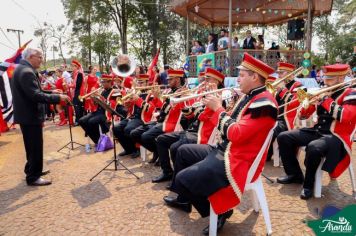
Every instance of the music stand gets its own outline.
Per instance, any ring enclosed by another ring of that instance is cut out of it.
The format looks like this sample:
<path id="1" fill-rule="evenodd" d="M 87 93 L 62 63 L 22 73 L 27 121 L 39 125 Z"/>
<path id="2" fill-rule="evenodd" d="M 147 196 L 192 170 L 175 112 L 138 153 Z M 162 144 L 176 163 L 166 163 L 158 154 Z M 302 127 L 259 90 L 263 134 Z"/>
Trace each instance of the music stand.
<path id="1" fill-rule="evenodd" d="M 120 162 L 117 156 L 116 151 L 116 146 L 115 137 L 113 141 L 114 145 L 114 149 L 113 147 L 114 154 L 113 159 L 103 168 L 90 179 L 90 182 L 102 172 L 105 170 L 109 171 L 126 170 L 131 174 L 135 176 L 138 180 L 140 178 L 136 175 L 124 165 L 121 163 Z M 124 117 L 113 109 L 99 98 L 95 96 L 92 96 L 93 101 L 103 108 L 105 110 L 111 114 L 111 120 L 112 126 L 114 123 L 114 114 L 120 116 L 121 118 L 125 118 Z M 115 168 L 113 169 L 106 169 L 113 163 L 115 164 Z M 119 169 L 117 165 L 120 165 L 124 168 Z"/>
<path id="2" fill-rule="evenodd" d="M 66 111 L 68 115 L 70 137 L 70 141 L 62 147 L 56 151 L 59 152 L 65 148 L 69 149 L 68 158 L 71 150 L 72 151 L 78 148 L 83 146 L 84 148 L 84 145 L 77 142 L 73 141 L 72 130 L 72 126 L 69 117 L 70 113 L 69 112 L 69 106 L 73 106 L 73 104 L 71 102 L 66 105 Z M 74 147 L 74 144 L 79 145 L 76 147 Z"/>

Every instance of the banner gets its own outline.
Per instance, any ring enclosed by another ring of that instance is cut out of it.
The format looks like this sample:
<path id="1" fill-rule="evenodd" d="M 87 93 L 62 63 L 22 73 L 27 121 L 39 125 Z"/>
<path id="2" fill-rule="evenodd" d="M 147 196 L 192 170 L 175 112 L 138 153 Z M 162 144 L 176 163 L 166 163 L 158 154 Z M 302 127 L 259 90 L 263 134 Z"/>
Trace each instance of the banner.
<path id="1" fill-rule="evenodd" d="M 215 68 L 215 54 L 213 53 L 209 53 L 207 54 L 197 55 L 197 75 L 198 75 L 200 71 L 204 71 L 205 69 L 205 62 L 207 59 L 211 59 L 212 61 L 211 66 L 209 67 Z"/>

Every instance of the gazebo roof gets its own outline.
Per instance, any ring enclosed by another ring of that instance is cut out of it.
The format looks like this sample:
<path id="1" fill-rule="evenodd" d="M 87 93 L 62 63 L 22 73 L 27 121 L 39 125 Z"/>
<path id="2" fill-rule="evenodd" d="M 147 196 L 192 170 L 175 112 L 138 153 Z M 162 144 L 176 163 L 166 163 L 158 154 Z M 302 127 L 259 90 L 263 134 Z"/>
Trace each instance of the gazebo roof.
<path id="1" fill-rule="evenodd" d="M 269 25 L 280 24 L 292 19 L 299 18 L 305 18 L 308 11 L 308 0 L 233 0 L 232 5 L 232 23 L 236 25 L 248 25 L 252 24 Z M 172 7 L 172 11 L 185 18 L 188 16 L 190 21 L 204 25 L 228 25 L 229 19 L 229 0 L 173 0 L 170 4 Z M 318 16 L 328 13 L 332 10 L 332 6 L 333 0 L 312 0 L 313 5 L 312 9 L 314 16 Z"/>

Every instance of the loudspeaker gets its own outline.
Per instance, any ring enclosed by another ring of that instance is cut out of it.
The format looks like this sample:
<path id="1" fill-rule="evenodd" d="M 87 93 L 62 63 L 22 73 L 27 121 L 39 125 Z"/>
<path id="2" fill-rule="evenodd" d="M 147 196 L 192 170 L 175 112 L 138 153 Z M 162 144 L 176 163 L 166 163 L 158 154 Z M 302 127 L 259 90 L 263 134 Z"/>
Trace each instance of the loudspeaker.
<path id="1" fill-rule="evenodd" d="M 302 19 L 298 19 L 296 20 L 292 20 L 288 21 L 288 25 L 287 38 L 289 40 L 299 40 L 303 38 L 304 36 L 304 20 Z"/>

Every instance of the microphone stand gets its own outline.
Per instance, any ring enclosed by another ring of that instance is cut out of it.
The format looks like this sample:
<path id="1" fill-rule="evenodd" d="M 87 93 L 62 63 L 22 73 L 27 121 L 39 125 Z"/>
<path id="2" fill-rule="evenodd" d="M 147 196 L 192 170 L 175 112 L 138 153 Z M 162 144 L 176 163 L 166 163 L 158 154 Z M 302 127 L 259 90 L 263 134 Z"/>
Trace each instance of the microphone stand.
<path id="1" fill-rule="evenodd" d="M 114 152 L 113 159 L 104 167 L 89 180 L 91 181 L 95 178 L 102 172 L 106 170 L 106 171 L 110 171 L 125 170 L 127 171 L 138 179 L 140 178 L 123 164 L 120 162 L 117 154 L 116 147 L 115 136 L 113 141 L 114 145 L 113 152 Z M 102 101 L 98 98 L 94 96 L 93 95 L 92 99 L 105 110 L 109 112 L 111 115 L 111 124 L 114 125 L 114 114 L 120 116 L 121 118 L 125 118 L 123 116 L 114 110 L 107 104 Z M 108 168 L 113 162 L 114 164 L 114 169 L 108 169 Z M 118 168 L 119 165 L 123 166 L 121 167 L 123 168 Z"/>

